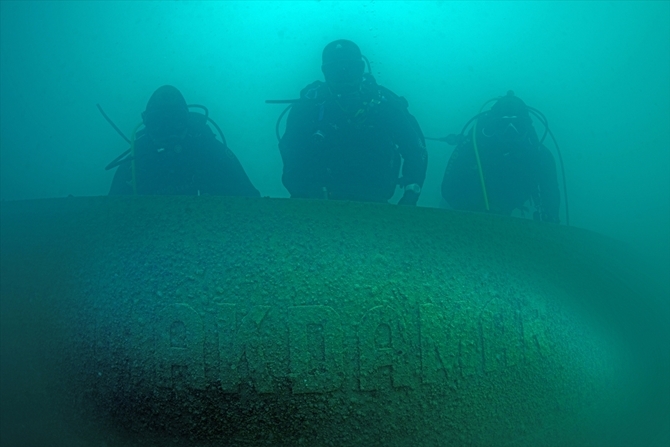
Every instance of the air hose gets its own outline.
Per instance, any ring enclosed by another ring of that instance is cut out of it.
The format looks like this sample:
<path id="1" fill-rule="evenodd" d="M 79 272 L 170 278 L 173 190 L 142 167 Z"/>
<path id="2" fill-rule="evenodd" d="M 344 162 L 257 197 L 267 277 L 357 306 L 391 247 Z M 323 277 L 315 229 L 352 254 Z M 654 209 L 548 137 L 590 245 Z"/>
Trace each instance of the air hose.
<path id="1" fill-rule="evenodd" d="M 140 123 L 134 128 L 132 132 L 130 141 L 131 147 L 130 146 L 131 161 L 132 183 L 133 195 L 137 195 L 136 169 L 135 153 L 135 149 L 136 135 L 137 131 L 144 123 Z"/>
<path id="2" fill-rule="evenodd" d="M 482 114 L 482 110 L 491 102 L 496 101 L 500 98 L 493 98 L 484 103 L 479 112 L 478 117 L 475 121 L 473 127 L 473 146 L 475 154 L 479 174 L 480 182 L 482 189 L 483 197 L 486 211 L 490 211 L 487 191 L 483 172 L 481 164 L 477 142 L 477 126 L 479 118 Z"/>

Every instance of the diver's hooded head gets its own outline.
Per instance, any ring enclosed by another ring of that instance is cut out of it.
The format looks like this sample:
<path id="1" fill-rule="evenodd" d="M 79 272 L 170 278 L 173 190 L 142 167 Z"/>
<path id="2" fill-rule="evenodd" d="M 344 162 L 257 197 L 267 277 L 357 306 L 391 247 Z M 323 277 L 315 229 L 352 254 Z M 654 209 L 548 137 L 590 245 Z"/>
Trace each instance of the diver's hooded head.
<path id="1" fill-rule="evenodd" d="M 147 103 L 146 110 L 142 113 L 142 117 L 147 133 L 152 139 L 156 143 L 165 145 L 183 139 L 186 134 L 189 114 L 187 103 L 179 90 L 171 85 L 165 85 L 158 88 L 152 95 Z"/>
<path id="2" fill-rule="evenodd" d="M 348 40 L 341 39 L 329 43 L 324 49 L 322 55 L 322 70 L 326 82 L 335 93 L 348 93 L 358 90 L 362 82 L 365 69 L 365 64 L 359 47 L 353 42 Z"/>
<path id="3" fill-rule="evenodd" d="M 532 126 L 532 122 L 528 108 L 524 101 L 514 95 L 514 92 L 510 90 L 493 105 L 487 115 L 486 125 L 483 130 L 485 134 L 504 140 L 515 140 L 525 138 Z"/>
<path id="4" fill-rule="evenodd" d="M 500 97 L 491 108 L 490 114 L 497 117 L 508 116 L 513 116 L 530 118 L 528 108 L 524 101 L 517 97 L 512 90 L 507 92 L 506 96 Z"/>

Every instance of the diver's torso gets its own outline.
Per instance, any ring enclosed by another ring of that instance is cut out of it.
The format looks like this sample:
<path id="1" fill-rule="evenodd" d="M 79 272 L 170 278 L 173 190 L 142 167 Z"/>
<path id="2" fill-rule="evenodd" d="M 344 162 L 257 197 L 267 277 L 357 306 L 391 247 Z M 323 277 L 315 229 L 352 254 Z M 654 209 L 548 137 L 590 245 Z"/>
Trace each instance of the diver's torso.
<path id="1" fill-rule="evenodd" d="M 533 198 L 537 189 L 537 157 L 538 149 L 528 141 L 503 142 L 482 138 L 478 142 L 483 173 L 491 208 L 509 215 L 515 209 L 522 209 L 527 201 Z"/>
<path id="2" fill-rule="evenodd" d="M 388 117 L 390 105 L 379 101 L 373 92 L 365 92 L 357 97 L 340 99 L 332 96 L 317 105 L 315 111 L 317 118 L 314 122 L 314 149 L 320 153 L 325 184 L 331 198 L 355 198 L 359 200 L 386 201 L 393 195 L 397 181 L 400 164 L 400 158 Z"/>
<path id="3" fill-rule="evenodd" d="M 148 195 L 197 195 L 209 193 L 209 164 L 214 162 L 202 138 L 189 135 L 179 143 L 162 148 L 156 146 L 146 135 L 136 142 L 136 173 L 137 193 Z"/>
<path id="4" fill-rule="evenodd" d="M 501 214 L 510 214 L 516 209 L 523 210 L 526 203 L 537 195 L 538 187 L 538 148 L 528 139 L 513 141 L 504 141 L 488 137 L 478 128 L 477 145 L 483 178 L 490 211 Z M 455 208 L 470 211 L 483 211 L 485 208 L 484 195 L 473 141 L 471 135 L 453 152 L 445 174 L 445 182 L 450 185 L 447 189 L 449 203 Z"/>

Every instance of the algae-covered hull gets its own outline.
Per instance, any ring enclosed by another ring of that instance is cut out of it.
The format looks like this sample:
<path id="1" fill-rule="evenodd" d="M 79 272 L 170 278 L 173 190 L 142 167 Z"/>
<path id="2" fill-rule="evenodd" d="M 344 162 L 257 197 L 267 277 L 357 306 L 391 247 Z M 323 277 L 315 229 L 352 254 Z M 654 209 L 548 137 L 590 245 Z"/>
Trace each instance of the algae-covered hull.
<path id="1" fill-rule="evenodd" d="M 0 400 L 3 445 L 29 444 L 70 445 L 324 445 L 385 446 L 642 444 L 662 441 L 668 416 L 667 296 L 651 287 L 635 263 L 613 242 L 586 231 L 514 219 L 414 208 L 339 202 L 201 197 L 155 198 L 87 198 L 3 203 L 1 214 L 1 322 L 2 376 Z"/>

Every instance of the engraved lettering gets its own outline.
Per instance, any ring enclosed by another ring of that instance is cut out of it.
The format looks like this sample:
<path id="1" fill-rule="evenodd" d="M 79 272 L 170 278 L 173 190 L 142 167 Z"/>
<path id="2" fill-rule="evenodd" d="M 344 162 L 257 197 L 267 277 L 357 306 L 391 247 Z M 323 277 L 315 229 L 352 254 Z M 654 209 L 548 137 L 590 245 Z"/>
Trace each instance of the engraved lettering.
<path id="1" fill-rule="evenodd" d="M 179 385 L 187 384 L 191 387 L 198 389 L 204 389 L 206 385 L 204 371 L 204 329 L 202 319 L 194 309 L 185 303 L 168 305 L 158 311 L 156 326 L 156 369 L 157 379 L 160 386 L 173 388 Z"/>
<path id="2" fill-rule="evenodd" d="M 289 308 L 289 332 L 290 374 L 293 384 L 293 392 L 297 394 L 303 393 L 324 392 L 332 391 L 341 387 L 344 378 L 343 367 L 343 338 L 340 317 L 330 306 L 297 306 Z"/>
<path id="3" fill-rule="evenodd" d="M 259 331 L 261 325 L 270 308 L 269 306 L 254 306 L 247 315 L 243 317 L 238 328 L 236 320 L 236 304 L 218 304 L 219 361 L 220 365 L 220 378 L 223 391 L 235 391 L 243 378 L 249 376 L 256 390 L 261 393 L 270 393 L 274 391 L 271 377 L 267 369 L 262 342 Z M 245 358 L 247 371 L 240 371 L 243 357 Z"/>
<path id="4" fill-rule="evenodd" d="M 411 386 L 411 377 L 409 359 L 409 346 L 406 337 L 406 330 L 404 320 L 395 310 L 388 306 L 378 306 L 369 310 L 363 317 L 358 331 L 360 359 L 360 372 L 359 381 L 361 390 L 373 390 L 381 388 L 384 382 L 388 383 L 388 378 L 383 380 L 383 367 L 390 367 L 391 373 L 391 382 L 394 387 Z"/>

